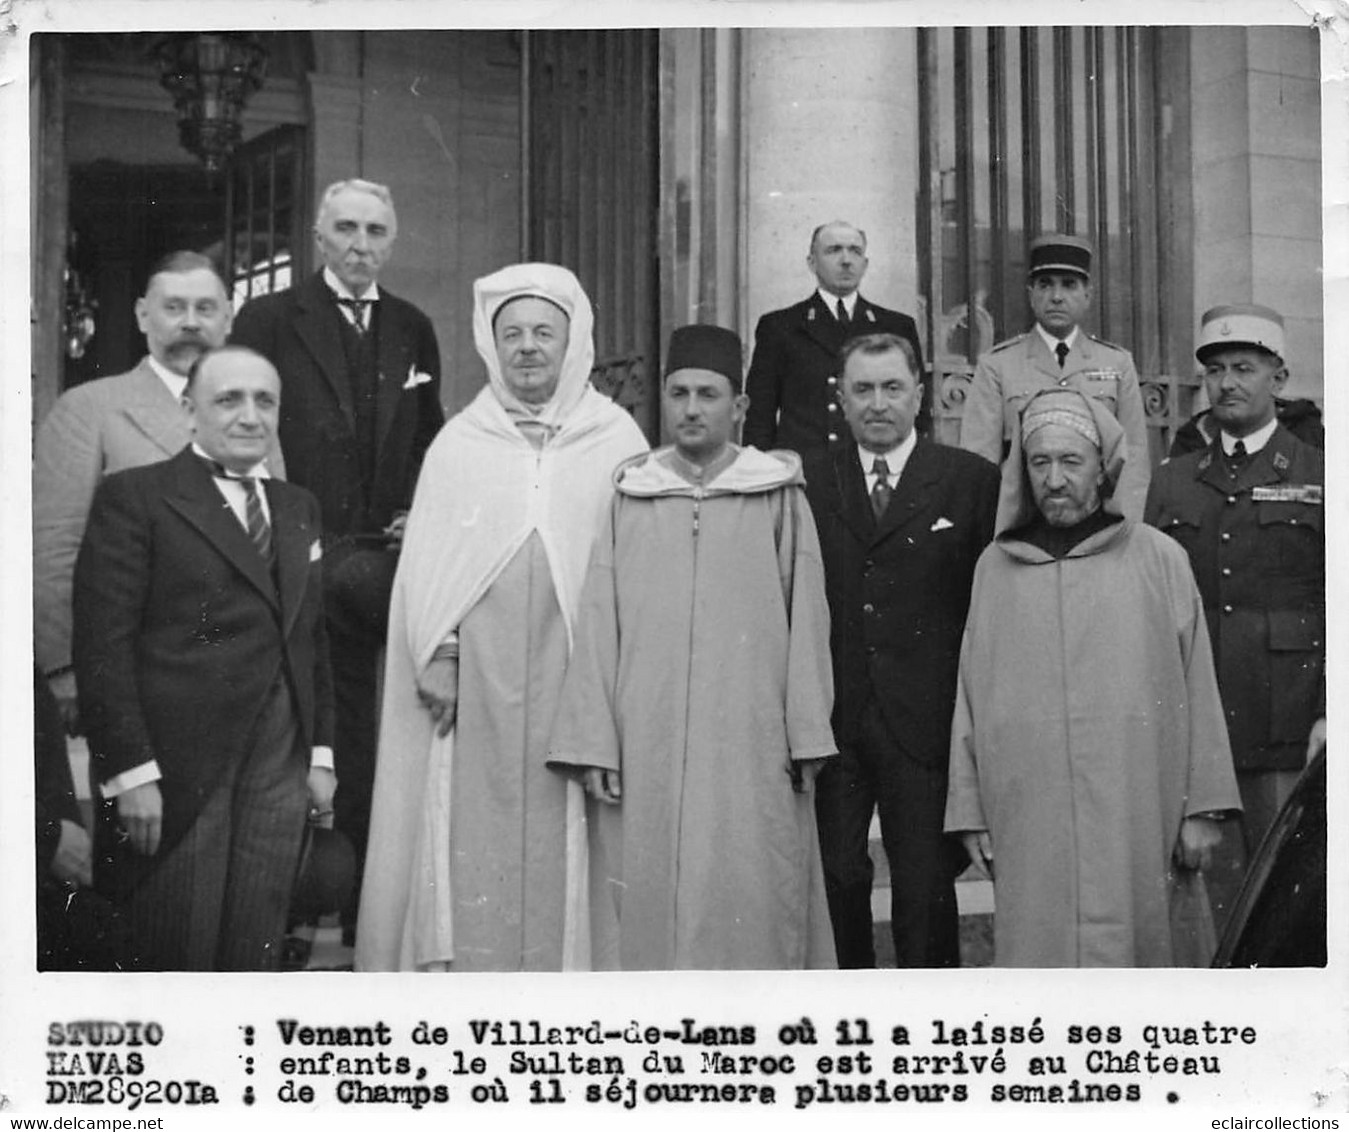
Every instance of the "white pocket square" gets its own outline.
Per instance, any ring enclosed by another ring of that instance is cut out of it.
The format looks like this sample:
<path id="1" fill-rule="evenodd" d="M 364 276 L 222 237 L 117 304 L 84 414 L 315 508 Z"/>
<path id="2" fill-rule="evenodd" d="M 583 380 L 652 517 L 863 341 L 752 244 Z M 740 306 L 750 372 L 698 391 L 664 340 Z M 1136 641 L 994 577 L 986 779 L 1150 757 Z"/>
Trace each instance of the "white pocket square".
<path id="1" fill-rule="evenodd" d="M 320 541 L 316 539 L 311 544 L 309 551 L 309 559 L 310 563 L 318 561 L 322 558 L 322 547 Z"/>
<path id="2" fill-rule="evenodd" d="M 954 524 L 949 519 L 942 517 L 933 523 L 930 529 L 931 533 L 953 528 Z"/>
<path id="3" fill-rule="evenodd" d="M 433 378 L 431 374 L 423 371 L 418 371 L 414 366 L 409 369 L 408 376 L 403 386 L 403 390 L 412 389 L 418 386 L 431 382 Z"/>

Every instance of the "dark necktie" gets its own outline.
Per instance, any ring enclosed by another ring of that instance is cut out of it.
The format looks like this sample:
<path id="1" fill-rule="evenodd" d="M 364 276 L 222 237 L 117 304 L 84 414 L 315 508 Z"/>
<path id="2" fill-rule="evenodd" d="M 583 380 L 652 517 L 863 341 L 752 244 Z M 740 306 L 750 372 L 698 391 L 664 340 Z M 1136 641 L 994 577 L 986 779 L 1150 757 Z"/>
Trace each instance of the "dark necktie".
<path id="1" fill-rule="evenodd" d="M 1055 347 L 1055 351 L 1060 369 L 1064 368 L 1067 356 L 1069 352 L 1069 346 L 1064 342 L 1060 341 Z"/>
<path id="2" fill-rule="evenodd" d="M 245 493 L 245 517 L 248 536 L 266 562 L 271 563 L 273 559 L 271 528 L 260 499 L 255 477 L 242 475 L 230 471 L 218 462 L 205 457 L 203 461 L 214 477 L 240 483 Z"/>
<path id="3" fill-rule="evenodd" d="M 1246 462 L 1248 457 L 1248 453 L 1243 439 L 1237 439 L 1231 452 L 1227 457 L 1229 474 L 1235 478 Z"/>
<path id="4" fill-rule="evenodd" d="M 336 296 L 336 300 L 339 305 L 349 310 L 352 314 L 352 323 L 359 334 L 364 335 L 368 329 L 366 320 L 367 310 L 372 304 L 374 300 L 352 298 L 340 296 Z"/>
<path id="5" fill-rule="evenodd" d="M 850 321 L 846 306 L 841 298 L 837 300 L 836 313 L 839 324 L 845 329 L 847 329 Z"/>
<path id="6" fill-rule="evenodd" d="M 892 494 L 892 490 L 888 482 L 889 472 L 886 460 L 882 457 L 876 457 L 873 463 L 872 473 L 877 477 L 870 496 L 872 508 L 876 518 L 880 519 L 889 504 Z"/>

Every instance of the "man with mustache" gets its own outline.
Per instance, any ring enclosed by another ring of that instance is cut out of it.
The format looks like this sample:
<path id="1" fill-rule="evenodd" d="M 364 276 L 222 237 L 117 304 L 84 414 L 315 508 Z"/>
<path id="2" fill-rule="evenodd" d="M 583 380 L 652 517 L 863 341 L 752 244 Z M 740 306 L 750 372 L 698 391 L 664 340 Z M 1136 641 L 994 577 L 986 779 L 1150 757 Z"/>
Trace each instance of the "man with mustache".
<path id="1" fill-rule="evenodd" d="M 1204 386 L 1219 433 L 1206 448 L 1170 460 L 1157 469 L 1148 500 L 1146 520 L 1173 536 L 1187 551 L 1203 598 L 1243 805 L 1242 837 L 1231 822 L 1215 862 L 1212 885 L 1225 905 L 1239 886 L 1247 854 L 1255 850 L 1304 766 L 1325 741 L 1325 647 L 1324 458 L 1321 450 L 1296 438 L 1277 418 L 1277 396 L 1288 382 L 1283 321 L 1279 313 L 1257 304 L 1212 307 L 1203 317 L 1196 356 L 1204 368 Z"/>
<path id="2" fill-rule="evenodd" d="M 792 306 L 767 313 L 758 321 L 746 384 L 748 399 L 742 441 L 763 450 L 789 448 L 806 457 L 848 436 L 836 395 L 840 378 L 838 352 L 849 337 L 861 334 L 892 333 L 908 341 L 916 359 L 916 373 L 922 378 L 922 354 L 915 323 L 908 315 L 878 306 L 862 297 L 858 291 L 868 266 L 866 233 L 848 222 L 838 220 L 819 226 L 812 234 L 807 264 L 818 284 L 812 296 Z M 920 403 L 919 431 L 925 430 Z"/>
<path id="3" fill-rule="evenodd" d="M 889 863 L 895 965 L 902 967 L 941 967 L 959 964 L 958 925 L 954 878 L 965 863 L 960 847 L 943 836 L 950 726 L 955 695 L 956 669 L 975 562 L 992 535 L 999 483 L 996 467 L 978 456 L 920 438 L 913 425 L 921 399 L 917 358 L 906 338 L 878 333 L 851 340 L 841 354 L 840 406 L 854 442 L 818 454 L 805 464 L 806 489 L 819 531 L 826 576 L 836 697 L 832 721 L 841 756 L 822 771 L 817 788 L 817 808 L 828 898 L 840 967 L 875 967 L 871 897 L 873 867 L 867 846 L 872 812 L 879 810 L 882 843 Z"/>
<path id="4" fill-rule="evenodd" d="M 405 520 L 425 451 L 442 424 L 439 352 L 432 323 L 423 312 L 378 282 L 396 243 L 397 219 L 388 187 L 356 178 L 330 185 L 321 198 L 313 233 L 323 268 L 291 289 L 253 299 L 241 309 L 230 341 L 257 349 L 277 367 L 285 389 L 278 432 L 291 479 L 317 496 L 323 511 L 325 605 L 337 712 L 335 760 L 338 778 L 335 823 L 354 842 L 358 878 L 367 840 L 374 772 L 377 660 L 386 635 L 389 601 Z M 357 890 L 344 916 L 345 941 L 353 942 Z"/>
<path id="5" fill-rule="evenodd" d="M 211 259 L 192 251 L 176 251 L 151 267 L 144 295 L 135 302 L 136 323 L 146 339 L 149 354 L 130 372 L 85 383 L 65 393 L 42 423 L 35 438 L 33 478 L 35 651 L 37 663 L 50 682 L 68 731 L 79 731 L 75 681 L 71 656 L 71 598 L 74 567 L 95 490 L 105 476 L 124 469 L 157 462 L 178 453 L 189 441 L 188 421 L 180 402 L 191 366 L 206 350 L 223 345 L 233 316 L 224 283 Z M 274 443 L 266 460 L 270 474 L 277 478 L 285 473 L 279 449 Z"/>

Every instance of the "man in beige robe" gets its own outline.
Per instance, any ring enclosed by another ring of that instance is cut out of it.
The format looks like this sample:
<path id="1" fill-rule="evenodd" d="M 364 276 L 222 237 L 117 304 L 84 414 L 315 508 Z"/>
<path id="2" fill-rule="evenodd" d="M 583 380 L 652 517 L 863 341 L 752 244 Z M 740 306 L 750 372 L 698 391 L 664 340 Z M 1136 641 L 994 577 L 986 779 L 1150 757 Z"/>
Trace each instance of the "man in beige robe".
<path id="1" fill-rule="evenodd" d="M 1240 808 L 1200 596 L 1184 552 L 1160 532 L 1120 516 L 1110 495 L 1125 458 L 1123 431 L 1104 405 L 1067 388 L 1039 393 L 1026 404 L 1005 473 L 997 536 L 978 561 L 962 652 L 953 730 L 946 830 L 961 834 L 972 859 L 992 874 L 995 890 L 995 963 L 1005 966 L 1175 966 L 1207 964 L 1214 948 L 1212 921 L 1201 874 L 1218 839 L 1217 820 Z"/>
<path id="2" fill-rule="evenodd" d="M 357 928 L 356 967 L 362 970 L 554 970 L 589 965 L 583 797 L 579 786 L 545 768 L 546 744 L 571 643 L 572 624 L 590 547 L 602 522 L 613 468 L 647 446 L 633 419 L 591 387 L 593 317 L 588 299 L 569 270 L 546 264 L 520 264 L 475 281 L 474 335 L 490 380 L 472 403 L 445 426 L 426 454 L 410 513 L 393 592 L 369 851 Z"/>
<path id="3" fill-rule="evenodd" d="M 730 440 L 744 413 L 739 338 L 721 327 L 695 326 L 673 332 L 663 392 L 665 422 L 674 444 L 620 466 L 608 523 L 595 548 L 578 617 L 578 635 L 549 759 L 582 777 L 594 801 L 592 872 L 596 964 L 630 970 L 833 967 L 834 955 L 813 806 L 813 778 L 822 760 L 837 753 L 830 724 L 832 687 L 822 561 L 796 454 L 735 447 Z"/>

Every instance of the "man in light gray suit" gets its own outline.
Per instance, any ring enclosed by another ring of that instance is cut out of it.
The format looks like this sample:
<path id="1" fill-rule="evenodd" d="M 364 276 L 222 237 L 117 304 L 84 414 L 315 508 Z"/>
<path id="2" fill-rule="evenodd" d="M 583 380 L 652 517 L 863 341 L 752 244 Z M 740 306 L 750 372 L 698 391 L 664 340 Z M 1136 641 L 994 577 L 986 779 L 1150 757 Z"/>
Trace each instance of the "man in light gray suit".
<path id="1" fill-rule="evenodd" d="M 95 490 L 104 477 L 116 471 L 164 460 L 180 451 L 189 441 L 188 421 L 180 401 L 190 367 L 205 350 L 223 345 L 231 326 L 232 312 L 224 282 L 209 257 L 181 250 L 164 257 L 150 271 L 146 290 L 135 306 L 138 325 L 147 340 L 149 354 L 130 372 L 82 384 L 64 394 L 43 422 L 35 438 L 33 479 L 35 648 L 37 664 L 52 685 L 68 732 L 78 732 L 75 680 L 71 665 L 72 583 L 74 567 Z M 267 460 L 272 476 L 285 473 L 277 446 Z"/>

